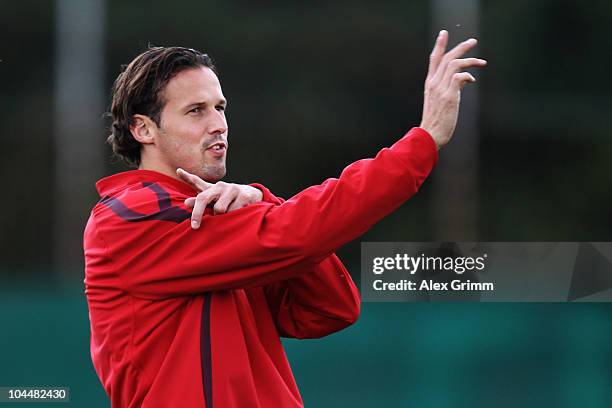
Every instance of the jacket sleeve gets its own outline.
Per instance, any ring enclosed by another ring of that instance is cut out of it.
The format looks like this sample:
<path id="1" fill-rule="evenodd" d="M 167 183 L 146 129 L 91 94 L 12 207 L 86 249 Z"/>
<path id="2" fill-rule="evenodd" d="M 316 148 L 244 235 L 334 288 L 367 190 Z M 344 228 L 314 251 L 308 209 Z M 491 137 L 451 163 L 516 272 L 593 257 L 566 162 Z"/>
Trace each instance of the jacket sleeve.
<path id="1" fill-rule="evenodd" d="M 336 255 L 332 254 L 317 265 L 310 272 L 298 275 L 297 277 L 272 283 L 264 287 L 264 293 L 277 329 L 281 336 L 301 339 L 310 338 L 319 338 L 343 329 L 352 324 L 358 319 L 361 303 L 360 294 L 349 273 Z M 281 205 L 284 200 L 275 196 L 262 185 L 252 185 L 262 190 L 265 201 Z"/>
<path id="2" fill-rule="evenodd" d="M 343 329 L 356 321 L 359 315 L 361 302 L 359 293 L 349 273 L 336 255 L 331 255 L 315 266 L 311 272 L 300 275 L 294 278 L 272 283 L 264 287 L 264 292 L 278 331 L 281 336 L 303 339 L 308 338 L 319 338 Z"/>
<path id="3" fill-rule="evenodd" d="M 96 205 L 85 233 L 85 260 L 107 270 L 115 270 L 125 290 L 137 296 L 152 298 L 187 295 L 215 290 L 261 286 L 298 275 L 312 269 L 342 245 L 358 237 L 416 193 L 437 160 L 437 148 L 428 133 L 416 127 L 391 147 L 382 149 L 374 159 L 364 159 L 349 165 L 337 179 L 328 179 L 322 184 L 308 188 L 279 205 L 263 201 L 223 215 L 204 217 L 200 229 L 192 230 L 188 219 L 178 223 L 156 221 L 135 223 L 112 221 L 110 212 Z M 88 241 L 105 242 L 104 255 L 104 259 L 88 259 Z"/>

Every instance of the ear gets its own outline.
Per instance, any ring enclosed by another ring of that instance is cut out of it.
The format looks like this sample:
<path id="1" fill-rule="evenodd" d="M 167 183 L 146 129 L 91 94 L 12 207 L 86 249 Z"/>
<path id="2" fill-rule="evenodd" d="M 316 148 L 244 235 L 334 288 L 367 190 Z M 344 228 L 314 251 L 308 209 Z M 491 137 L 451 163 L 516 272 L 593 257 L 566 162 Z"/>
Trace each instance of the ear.
<path id="1" fill-rule="evenodd" d="M 158 128 L 154 121 L 147 116 L 139 114 L 135 114 L 133 117 L 132 123 L 129 128 L 131 133 L 136 140 L 142 144 L 154 144 L 158 132 Z"/>

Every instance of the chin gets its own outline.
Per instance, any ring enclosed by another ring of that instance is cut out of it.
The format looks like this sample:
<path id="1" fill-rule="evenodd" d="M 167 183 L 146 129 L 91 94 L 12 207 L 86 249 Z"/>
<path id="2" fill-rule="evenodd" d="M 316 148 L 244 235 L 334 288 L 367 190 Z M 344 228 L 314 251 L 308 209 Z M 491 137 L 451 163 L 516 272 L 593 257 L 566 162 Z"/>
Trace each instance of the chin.
<path id="1" fill-rule="evenodd" d="M 205 168 L 199 175 L 202 179 L 210 183 L 215 183 L 221 180 L 225 176 L 226 172 L 225 166 L 221 168 Z"/>

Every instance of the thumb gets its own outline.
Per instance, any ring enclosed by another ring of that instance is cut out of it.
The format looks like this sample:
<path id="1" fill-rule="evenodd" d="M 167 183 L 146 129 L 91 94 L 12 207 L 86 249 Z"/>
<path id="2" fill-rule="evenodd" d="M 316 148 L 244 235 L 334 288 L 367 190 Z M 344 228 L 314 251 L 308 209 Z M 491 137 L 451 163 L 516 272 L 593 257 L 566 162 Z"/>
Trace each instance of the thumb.
<path id="1" fill-rule="evenodd" d="M 195 206 L 196 198 L 194 197 L 190 197 L 185 200 L 184 203 L 188 208 L 193 208 Z"/>

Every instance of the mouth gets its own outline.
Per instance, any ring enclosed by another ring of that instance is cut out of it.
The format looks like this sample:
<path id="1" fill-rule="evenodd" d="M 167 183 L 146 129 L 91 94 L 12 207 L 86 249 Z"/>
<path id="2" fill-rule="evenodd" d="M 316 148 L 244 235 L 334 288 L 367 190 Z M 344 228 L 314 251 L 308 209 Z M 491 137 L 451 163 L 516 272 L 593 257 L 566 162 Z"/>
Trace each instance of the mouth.
<path id="1" fill-rule="evenodd" d="M 214 155 L 221 156 L 226 153 L 227 147 L 227 143 L 223 142 L 217 142 L 213 144 L 212 144 L 205 149 L 205 150 L 214 154 Z"/>

